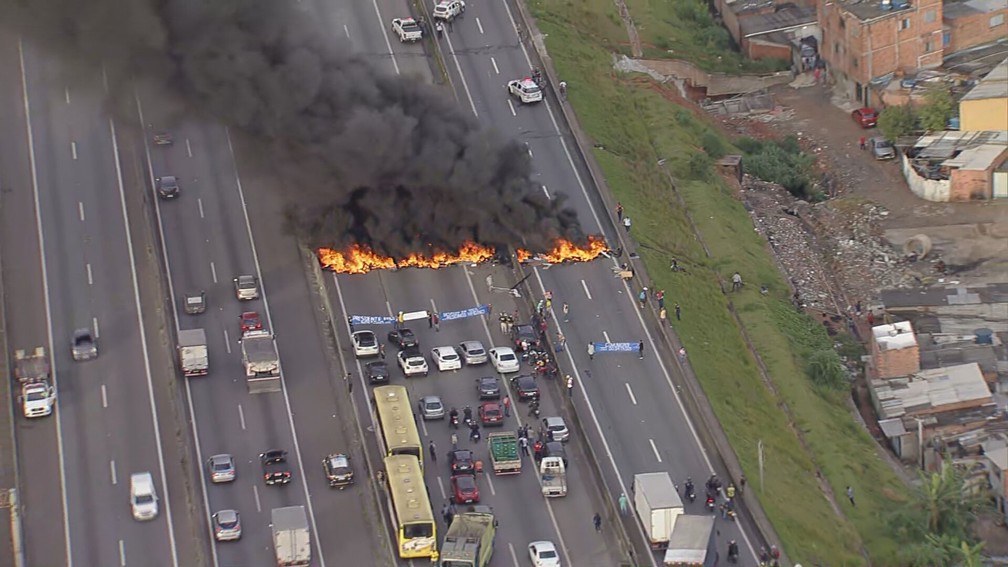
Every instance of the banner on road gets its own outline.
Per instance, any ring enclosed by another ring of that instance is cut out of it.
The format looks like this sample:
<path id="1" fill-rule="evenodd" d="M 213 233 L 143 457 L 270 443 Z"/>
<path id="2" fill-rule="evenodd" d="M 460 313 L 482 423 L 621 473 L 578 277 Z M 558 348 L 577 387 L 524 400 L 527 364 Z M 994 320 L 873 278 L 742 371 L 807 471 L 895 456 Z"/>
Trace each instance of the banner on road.
<path id="1" fill-rule="evenodd" d="M 374 316 L 354 315 L 349 318 L 350 325 L 391 325 L 395 324 L 395 318 L 390 316 Z"/>
<path id="2" fill-rule="evenodd" d="M 442 322 L 489 314 L 490 310 L 489 305 L 485 304 L 467 309 L 455 311 L 440 312 L 439 317 Z"/>
<path id="3" fill-rule="evenodd" d="M 617 343 L 603 342 L 594 342 L 594 347 L 595 353 L 614 352 L 631 352 L 636 353 L 638 351 L 639 342 L 621 342 Z"/>

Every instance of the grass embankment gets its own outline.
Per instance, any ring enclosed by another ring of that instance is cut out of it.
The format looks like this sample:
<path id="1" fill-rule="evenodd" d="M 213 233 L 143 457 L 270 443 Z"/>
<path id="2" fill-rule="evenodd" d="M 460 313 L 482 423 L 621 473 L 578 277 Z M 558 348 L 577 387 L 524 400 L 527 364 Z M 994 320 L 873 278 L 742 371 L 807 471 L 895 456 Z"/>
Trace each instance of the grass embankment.
<path id="1" fill-rule="evenodd" d="M 763 442 L 766 474 L 760 500 L 794 561 L 832 566 L 865 564 L 861 549 L 867 549 L 875 565 L 896 565 L 896 545 L 884 517 L 889 508 L 904 496 L 904 488 L 878 455 L 876 445 L 849 415 L 842 394 L 818 391 L 805 376 L 803 358 L 811 351 L 829 347 L 830 340 L 819 326 L 790 308 L 788 287 L 742 206 L 722 182 L 694 178 L 690 164 L 713 129 L 690 111 L 669 101 L 669 95 L 641 76 L 618 75 L 612 68 L 612 51 L 628 52 L 623 25 L 611 0 L 529 0 L 559 75 L 568 81 L 570 99 L 586 132 L 602 148 L 594 151 L 610 186 L 632 220 L 641 255 L 658 288 L 666 289 L 669 304 L 679 302 L 684 318 L 674 326 L 687 347 L 692 365 L 755 490 L 759 488 L 756 443 Z M 761 378 L 717 283 L 717 273 L 727 281 L 737 269 L 749 284 L 730 298 L 771 374 L 775 388 L 794 416 L 793 426 Z M 657 162 L 664 158 L 713 257 L 707 259 Z M 829 484 L 844 515 L 837 515 L 816 478 L 816 463 Z M 672 256 L 691 267 L 687 274 L 669 272 Z M 858 505 L 852 509 L 843 491 L 853 485 Z M 766 297 L 757 292 L 761 283 L 770 287 Z"/>

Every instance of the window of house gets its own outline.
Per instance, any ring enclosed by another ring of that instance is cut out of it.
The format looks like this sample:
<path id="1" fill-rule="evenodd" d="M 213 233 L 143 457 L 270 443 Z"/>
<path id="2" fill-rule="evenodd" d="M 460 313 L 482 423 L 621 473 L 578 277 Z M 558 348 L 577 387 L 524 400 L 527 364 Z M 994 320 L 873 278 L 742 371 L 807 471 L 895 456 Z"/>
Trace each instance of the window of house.
<path id="1" fill-rule="evenodd" d="M 933 23 L 936 19 L 936 12 L 933 10 L 929 10 L 924 13 L 924 22 L 927 23 Z"/>
<path id="2" fill-rule="evenodd" d="M 943 47 L 947 47 L 950 45 L 951 41 L 951 33 L 948 31 L 944 31 L 942 37 Z"/>
<path id="3" fill-rule="evenodd" d="M 852 62 L 852 67 L 856 69 L 857 68 L 859 67 L 859 61 L 857 57 L 852 57 L 851 64 Z"/>
<path id="4" fill-rule="evenodd" d="M 905 30 L 910 28 L 911 21 L 909 18 L 905 18 L 900 20 L 899 25 L 899 29 L 901 30 Z"/>
<path id="5" fill-rule="evenodd" d="M 998 14 L 991 17 L 989 21 L 989 27 L 993 28 L 999 26 L 1003 24 L 1005 20 L 1005 14 Z"/>
<path id="6" fill-rule="evenodd" d="M 834 52 L 835 54 L 839 54 L 840 52 L 840 46 L 838 42 L 834 42 Z"/>
<path id="7" fill-rule="evenodd" d="M 845 20 L 841 17 L 839 21 L 839 25 L 840 29 L 845 29 Z"/>
<path id="8" fill-rule="evenodd" d="M 930 41 L 926 41 L 924 47 L 924 51 L 925 53 L 929 53 L 933 51 L 934 49 L 933 43 Z"/>

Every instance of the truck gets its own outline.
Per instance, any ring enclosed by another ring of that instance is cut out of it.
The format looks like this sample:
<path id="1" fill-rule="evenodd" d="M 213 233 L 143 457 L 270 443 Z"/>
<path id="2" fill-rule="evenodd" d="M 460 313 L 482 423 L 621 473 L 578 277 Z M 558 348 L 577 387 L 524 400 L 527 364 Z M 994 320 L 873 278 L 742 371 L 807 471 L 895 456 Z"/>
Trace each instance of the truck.
<path id="1" fill-rule="evenodd" d="M 273 540 L 277 567 L 309 566 L 311 561 L 311 540 L 309 526 L 304 506 L 290 506 L 271 510 Z"/>
<path id="2" fill-rule="evenodd" d="M 715 518 L 711 516 L 680 515 L 677 519 L 671 534 L 663 562 L 666 567 L 716 567 L 718 560 L 715 537 Z"/>
<path id="3" fill-rule="evenodd" d="M 522 461 L 519 453 L 517 433 L 512 432 L 495 432 L 488 435 L 488 443 L 491 460 L 495 474 L 499 475 L 504 474 L 519 474 L 521 471 Z"/>
<path id="4" fill-rule="evenodd" d="M 392 29 L 403 43 L 409 42 L 413 42 L 421 40 L 423 34 L 422 29 L 418 23 L 412 18 L 396 18 L 392 20 Z"/>
<path id="5" fill-rule="evenodd" d="M 23 408 L 23 413 L 26 418 L 43 417 L 52 414 L 56 396 L 54 387 L 49 382 L 50 365 L 45 348 L 40 346 L 34 349 L 31 354 L 21 349 L 15 351 L 15 364 L 14 373 L 21 386 L 20 400 Z"/>
<path id="6" fill-rule="evenodd" d="M 494 541 L 497 523 L 491 509 L 484 506 L 474 506 L 472 510 L 455 515 L 445 537 L 442 547 L 440 558 L 440 567 L 488 567 L 494 550 Z"/>
<path id="7" fill-rule="evenodd" d="M 180 367 L 185 377 L 202 376 L 207 375 L 209 366 L 208 350 L 205 332 L 202 328 L 181 330 L 178 333 L 178 344 L 177 348 Z"/>
<path id="8" fill-rule="evenodd" d="M 263 330 L 247 331 L 240 340 L 242 351 L 242 359 L 245 367 L 247 379 L 247 385 L 249 393 L 268 393 L 281 391 L 280 366 L 278 353 L 273 335 L 269 331 Z"/>
<path id="9" fill-rule="evenodd" d="M 566 469 L 562 457 L 544 457 L 540 462 L 539 466 L 542 490 L 543 495 L 548 498 L 551 497 L 564 497 L 567 493 Z"/>
<path id="10" fill-rule="evenodd" d="M 652 549 L 657 550 L 667 549 L 669 543 L 669 539 L 678 517 L 684 513 L 684 506 L 675 486 L 667 472 L 643 473 L 635 475 L 632 486 L 634 508 L 638 517 L 642 523 Z"/>

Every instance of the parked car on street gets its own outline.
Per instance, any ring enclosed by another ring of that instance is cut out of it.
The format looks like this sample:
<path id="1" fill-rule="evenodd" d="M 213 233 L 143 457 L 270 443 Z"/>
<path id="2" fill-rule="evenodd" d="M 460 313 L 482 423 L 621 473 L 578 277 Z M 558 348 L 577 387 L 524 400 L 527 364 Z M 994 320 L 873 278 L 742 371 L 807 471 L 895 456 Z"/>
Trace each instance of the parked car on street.
<path id="1" fill-rule="evenodd" d="M 876 160 L 883 160 L 894 159 L 896 156 L 896 152 L 893 143 L 886 139 L 881 137 L 873 137 L 868 141 L 869 149 Z"/>
<path id="2" fill-rule="evenodd" d="M 853 111 L 851 115 L 856 123 L 863 128 L 872 128 L 876 126 L 879 114 L 877 110 L 869 107 L 864 107 Z"/>

